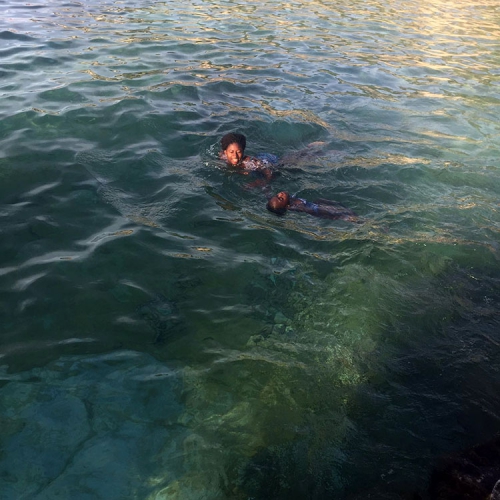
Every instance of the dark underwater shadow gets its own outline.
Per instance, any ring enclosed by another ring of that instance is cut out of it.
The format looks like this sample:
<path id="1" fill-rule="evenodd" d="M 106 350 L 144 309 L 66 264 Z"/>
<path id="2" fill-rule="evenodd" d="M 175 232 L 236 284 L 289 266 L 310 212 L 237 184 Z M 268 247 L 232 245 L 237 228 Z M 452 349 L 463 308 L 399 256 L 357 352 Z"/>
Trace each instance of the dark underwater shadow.
<path id="1" fill-rule="evenodd" d="M 493 266 L 475 267 L 473 272 L 462 262 L 453 264 L 434 278 L 421 283 L 423 296 L 433 287 L 443 299 L 441 303 L 428 302 L 427 307 L 386 326 L 373 357 L 358 360 L 366 381 L 352 390 L 346 390 L 346 415 L 352 425 L 343 442 L 329 441 L 327 430 L 324 439 L 318 439 L 317 426 L 305 427 L 294 441 L 262 447 L 239 472 L 240 491 L 256 500 L 279 499 L 338 499 L 355 500 L 368 499 L 407 500 L 488 499 L 500 477 L 499 438 L 493 435 L 500 427 L 500 399 L 498 395 L 497 362 L 500 357 L 500 343 L 496 339 L 499 325 L 500 283 Z M 334 422 L 325 420 L 325 426 L 331 426 Z"/>

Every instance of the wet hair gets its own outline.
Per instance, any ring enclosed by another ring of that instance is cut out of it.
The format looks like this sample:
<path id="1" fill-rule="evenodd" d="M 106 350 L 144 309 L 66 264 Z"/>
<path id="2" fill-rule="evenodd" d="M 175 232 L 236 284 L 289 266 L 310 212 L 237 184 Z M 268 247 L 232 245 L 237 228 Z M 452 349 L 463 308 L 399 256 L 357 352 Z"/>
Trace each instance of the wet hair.
<path id="1" fill-rule="evenodd" d="M 271 197 L 268 201 L 266 208 L 270 211 L 279 215 L 283 215 L 287 212 L 287 207 L 285 206 L 280 206 L 280 201 L 275 197 Z"/>
<path id="2" fill-rule="evenodd" d="M 229 133 L 225 135 L 224 135 L 221 140 L 221 146 L 223 151 L 225 151 L 231 144 L 235 143 L 237 144 L 244 150 L 246 146 L 246 138 L 243 134 L 235 133 Z"/>

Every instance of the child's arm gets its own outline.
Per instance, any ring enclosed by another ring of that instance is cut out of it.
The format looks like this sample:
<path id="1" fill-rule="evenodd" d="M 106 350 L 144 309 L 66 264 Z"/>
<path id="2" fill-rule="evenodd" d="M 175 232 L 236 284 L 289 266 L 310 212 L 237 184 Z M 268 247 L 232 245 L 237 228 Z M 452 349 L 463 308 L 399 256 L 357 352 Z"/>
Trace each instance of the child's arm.
<path id="1" fill-rule="evenodd" d="M 243 165 L 246 175 L 252 171 L 257 173 L 263 177 L 249 184 L 249 187 L 259 187 L 267 185 L 271 181 L 274 176 L 274 171 L 259 160 L 255 158 L 247 157 L 244 162 Z"/>
<path id="2" fill-rule="evenodd" d="M 271 180 L 273 176 L 273 172 L 269 169 L 267 168 L 264 170 L 259 170 L 257 171 L 258 173 L 263 175 L 264 177 L 265 178 L 258 179 L 252 182 L 247 186 L 250 187 L 264 187 L 268 185 Z M 249 172 L 243 172 L 248 175 Z"/>

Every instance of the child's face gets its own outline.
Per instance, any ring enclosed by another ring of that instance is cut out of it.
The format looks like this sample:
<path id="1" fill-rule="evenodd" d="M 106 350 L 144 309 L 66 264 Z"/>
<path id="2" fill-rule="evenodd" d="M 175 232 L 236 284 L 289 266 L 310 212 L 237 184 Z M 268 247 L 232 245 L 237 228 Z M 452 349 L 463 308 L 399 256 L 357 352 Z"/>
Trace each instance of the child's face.
<path id="1" fill-rule="evenodd" d="M 279 209 L 283 209 L 287 207 L 289 203 L 289 194 L 286 192 L 280 192 L 272 198 L 276 201 L 274 201 L 274 205 Z"/>
<path id="2" fill-rule="evenodd" d="M 226 156 L 228 163 L 232 165 L 238 165 L 243 159 L 244 155 L 244 151 L 239 144 L 235 143 L 231 143 L 224 152 Z"/>

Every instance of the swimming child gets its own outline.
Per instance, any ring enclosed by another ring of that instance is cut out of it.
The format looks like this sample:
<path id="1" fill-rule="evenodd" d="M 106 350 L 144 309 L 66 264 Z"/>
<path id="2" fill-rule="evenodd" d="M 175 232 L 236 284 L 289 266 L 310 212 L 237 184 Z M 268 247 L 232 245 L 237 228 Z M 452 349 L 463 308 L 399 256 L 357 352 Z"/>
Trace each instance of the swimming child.
<path id="1" fill-rule="evenodd" d="M 221 142 L 222 150 L 219 157 L 224 160 L 231 166 L 241 169 L 243 174 L 247 175 L 252 171 L 260 174 L 269 180 L 273 177 L 274 173 L 271 167 L 278 162 L 278 157 L 268 153 L 263 153 L 253 157 L 248 156 L 244 153 L 246 146 L 246 138 L 243 134 L 235 133 L 229 133 L 222 137 Z"/>
<path id="2" fill-rule="evenodd" d="M 330 219 L 340 219 L 352 222 L 360 222 L 356 213 L 337 202 L 323 199 L 319 199 L 315 202 L 311 202 L 304 199 L 292 196 L 287 191 L 282 191 L 269 199 L 267 205 L 268 210 L 279 215 L 284 215 L 287 210 L 291 210 L 300 212 L 304 212 L 314 216 Z"/>

